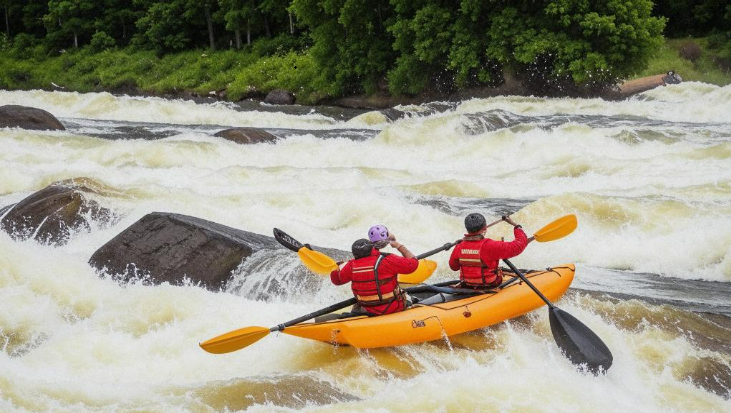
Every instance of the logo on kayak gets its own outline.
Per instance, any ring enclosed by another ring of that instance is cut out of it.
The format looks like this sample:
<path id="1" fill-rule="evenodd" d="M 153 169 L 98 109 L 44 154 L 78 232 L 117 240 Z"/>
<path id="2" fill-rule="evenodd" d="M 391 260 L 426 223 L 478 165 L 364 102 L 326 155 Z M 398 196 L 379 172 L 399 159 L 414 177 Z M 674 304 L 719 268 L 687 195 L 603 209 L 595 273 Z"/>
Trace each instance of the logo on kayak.
<path id="1" fill-rule="evenodd" d="M 414 328 L 425 327 L 426 325 L 425 321 L 423 320 L 412 320 L 412 327 Z"/>

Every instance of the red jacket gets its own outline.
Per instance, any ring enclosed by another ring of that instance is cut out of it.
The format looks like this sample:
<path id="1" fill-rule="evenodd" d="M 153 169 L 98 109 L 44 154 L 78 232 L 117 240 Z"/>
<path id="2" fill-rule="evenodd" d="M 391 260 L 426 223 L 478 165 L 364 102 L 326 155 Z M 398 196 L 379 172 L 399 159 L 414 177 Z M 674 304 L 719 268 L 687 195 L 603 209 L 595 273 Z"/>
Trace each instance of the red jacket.
<path id="1" fill-rule="evenodd" d="M 406 258 L 390 254 L 384 256 L 378 267 L 378 285 L 377 285 L 373 268 L 379 256 L 381 256 L 380 252 L 374 248 L 368 257 L 350 260 L 342 268 L 332 271 L 330 277 L 333 284 L 340 285 L 350 282 L 353 293 L 367 312 L 374 314 L 387 314 L 402 311 L 404 307 L 404 302 L 397 289 L 398 285 L 397 274 L 408 274 L 414 272 L 418 266 L 418 260 Z M 368 296 L 373 300 L 378 300 L 379 291 L 384 303 L 379 305 L 366 305 L 360 300 Z"/>
<path id="2" fill-rule="evenodd" d="M 523 252 L 528 243 L 527 237 L 524 231 L 520 228 L 515 227 L 514 231 L 515 241 L 509 242 L 497 241 L 485 238 L 476 240 L 466 240 L 458 244 L 454 249 L 450 257 L 449 264 L 450 268 L 455 271 L 461 270 L 460 278 L 464 280 L 465 270 L 470 277 L 477 277 L 477 271 L 484 271 L 479 267 L 463 268 L 459 261 L 460 257 L 473 256 L 479 256 L 480 264 L 485 265 L 484 272 L 491 274 L 491 279 L 485 280 L 489 283 L 495 279 L 495 272 L 499 266 L 499 260 L 511 258 L 518 255 Z M 479 254 L 469 254 L 473 250 L 479 250 Z M 467 234 L 464 237 L 475 237 Z M 475 274 L 470 274 L 470 272 L 475 272 Z"/>

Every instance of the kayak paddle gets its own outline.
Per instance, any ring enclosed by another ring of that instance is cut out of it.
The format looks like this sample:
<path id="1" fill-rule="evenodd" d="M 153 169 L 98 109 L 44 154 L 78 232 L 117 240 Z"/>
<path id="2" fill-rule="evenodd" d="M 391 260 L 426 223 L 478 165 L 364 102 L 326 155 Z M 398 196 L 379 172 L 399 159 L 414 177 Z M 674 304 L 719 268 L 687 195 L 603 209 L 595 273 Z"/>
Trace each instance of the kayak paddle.
<path id="1" fill-rule="evenodd" d="M 200 347 L 207 352 L 215 354 L 224 354 L 242 349 L 256 342 L 265 337 L 271 332 L 282 331 L 286 328 L 355 304 L 357 302 L 356 298 L 351 298 L 346 300 L 270 328 L 255 326 L 247 327 L 239 329 L 217 336 L 199 344 Z M 446 287 L 446 284 L 451 284 L 457 281 L 450 281 L 445 283 L 438 283 L 434 285 L 423 285 L 405 289 L 405 291 L 411 293 L 427 291 L 431 291 L 452 294 L 458 293 L 463 294 L 474 294 L 481 293 L 480 291 Z"/>
<path id="2" fill-rule="evenodd" d="M 577 219 L 575 215 L 570 214 L 553 221 L 542 228 L 533 235 L 536 241 L 541 242 L 547 242 L 556 240 L 564 237 L 572 233 L 577 227 Z M 440 247 L 417 256 L 420 259 L 428 257 L 442 251 L 448 250 L 462 241 L 461 239 L 451 243 L 447 243 Z M 504 216 L 499 220 L 485 226 L 488 228 L 504 221 L 505 217 Z"/>
<path id="3" fill-rule="evenodd" d="M 554 221 L 545 226 L 535 233 L 533 235 L 536 241 L 543 242 L 553 241 L 565 237 L 574 231 L 577 226 L 577 217 L 573 214 L 569 214 Z"/>
<path id="4" fill-rule="evenodd" d="M 320 252 L 314 250 L 307 244 L 303 244 L 281 230 L 274 228 L 274 238 L 281 244 L 287 248 L 298 253 L 299 258 L 306 267 L 315 273 L 324 276 L 329 276 L 331 272 L 337 268 L 338 264 L 330 257 Z M 429 260 L 422 259 L 443 249 L 439 249 L 428 255 L 415 257 L 419 260 L 419 266 L 413 273 L 407 274 L 399 274 L 398 278 L 399 282 L 409 284 L 417 284 L 421 283 L 431 276 L 437 266 L 436 262 Z"/>
<path id="5" fill-rule="evenodd" d="M 281 331 L 288 327 L 311 319 L 355 304 L 357 301 L 355 297 L 335 304 L 328 307 L 270 328 L 256 326 L 248 327 L 232 331 L 210 339 L 199 344 L 202 349 L 210 353 L 217 354 L 229 353 L 246 347 L 254 343 L 267 336 L 270 332 Z"/>
<path id="6" fill-rule="evenodd" d="M 576 365 L 585 364 L 589 370 L 596 374 L 601 369 L 607 371 L 612 365 L 613 357 L 611 352 L 603 341 L 589 328 L 570 314 L 553 305 L 508 259 L 502 259 L 520 279 L 528 285 L 549 307 L 549 318 L 552 334 L 558 346 L 570 361 Z"/>

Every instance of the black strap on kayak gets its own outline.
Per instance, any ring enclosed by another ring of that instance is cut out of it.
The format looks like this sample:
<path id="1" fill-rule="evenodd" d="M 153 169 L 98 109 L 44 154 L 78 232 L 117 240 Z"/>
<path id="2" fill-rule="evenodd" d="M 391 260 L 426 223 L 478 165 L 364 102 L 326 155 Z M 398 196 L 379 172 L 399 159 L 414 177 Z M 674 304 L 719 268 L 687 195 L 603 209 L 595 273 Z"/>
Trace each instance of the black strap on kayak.
<path id="1" fill-rule="evenodd" d="M 379 299 L 379 301 L 383 301 L 382 292 L 381 294 L 380 288 L 380 284 L 378 274 L 378 269 L 382 260 L 384 256 L 384 254 L 379 254 L 379 255 L 376 262 L 374 266 L 374 275 L 376 287 L 376 291 Z"/>

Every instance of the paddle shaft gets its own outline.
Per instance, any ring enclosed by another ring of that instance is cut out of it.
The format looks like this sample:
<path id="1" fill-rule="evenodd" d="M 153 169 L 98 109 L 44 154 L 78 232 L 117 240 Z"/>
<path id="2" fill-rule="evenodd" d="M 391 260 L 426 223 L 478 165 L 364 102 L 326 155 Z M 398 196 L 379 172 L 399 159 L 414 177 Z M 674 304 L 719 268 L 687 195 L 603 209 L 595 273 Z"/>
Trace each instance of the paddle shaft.
<path id="1" fill-rule="evenodd" d="M 555 306 L 526 278 L 508 259 L 502 259 L 520 279 L 528 285 L 552 310 Z"/>
<path id="2" fill-rule="evenodd" d="M 303 244 L 284 232 L 276 228 L 273 230 L 275 239 L 282 245 L 295 252 L 304 247 L 313 250 L 308 244 Z M 442 251 L 448 250 L 462 241 L 463 240 L 458 240 L 452 243 L 447 243 L 442 246 L 419 255 L 414 258 L 418 259 L 423 259 Z M 501 219 L 485 226 L 485 228 L 491 227 L 505 220 L 503 216 Z"/>
<path id="3" fill-rule="evenodd" d="M 270 332 L 281 331 L 286 328 L 332 312 L 353 305 L 357 303 L 357 299 L 354 297 L 347 300 L 340 302 L 306 315 L 297 318 L 270 328 Z M 403 289 L 409 293 L 413 293 L 427 291 L 450 293 L 475 293 L 474 291 L 455 288 L 449 288 L 445 286 L 456 283 L 458 281 L 449 281 L 430 285 L 419 286 Z"/>
<path id="4" fill-rule="evenodd" d="M 419 255 L 415 257 L 415 258 L 419 260 L 433 255 L 439 252 L 447 250 L 451 248 L 461 242 L 461 240 L 459 240 L 452 243 L 447 243 L 442 246 L 432 250 Z"/>
<path id="5" fill-rule="evenodd" d="M 447 243 L 440 247 L 416 256 L 416 259 L 423 259 L 442 251 L 448 250 L 463 241 L 461 239 L 451 243 Z M 504 216 L 499 220 L 494 222 L 486 225 L 485 229 L 493 226 L 499 223 L 504 221 L 505 217 Z"/>
<path id="6" fill-rule="evenodd" d="M 278 325 L 269 329 L 272 332 L 277 331 L 281 331 L 288 327 L 292 326 L 311 319 L 320 316 L 331 313 L 332 312 L 353 305 L 357 302 L 357 299 L 354 297 L 347 300 L 337 303 L 325 308 Z"/>

